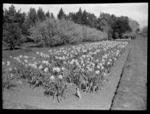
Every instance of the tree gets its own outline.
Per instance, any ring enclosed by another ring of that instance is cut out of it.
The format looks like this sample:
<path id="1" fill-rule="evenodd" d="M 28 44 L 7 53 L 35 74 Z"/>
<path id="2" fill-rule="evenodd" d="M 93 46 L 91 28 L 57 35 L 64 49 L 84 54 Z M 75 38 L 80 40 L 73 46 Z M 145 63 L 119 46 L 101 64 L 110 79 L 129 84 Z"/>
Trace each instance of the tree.
<path id="1" fill-rule="evenodd" d="M 46 18 L 45 14 L 42 8 L 39 7 L 38 11 L 37 9 L 37 16 L 40 21 L 44 21 Z"/>
<path id="2" fill-rule="evenodd" d="M 37 22 L 38 18 L 35 8 L 30 8 L 28 15 L 29 20 L 30 20 L 32 25 L 36 25 L 34 24 Z"/>
<path id="3" fill-rule="evenodd" d="M 24 20 L 25 16 L 25 14 L 20 12 L 22 11 L 20 9 L 18 12 L 16 11 L 14 6 L 12 4 L 7 11 L 7 9 L 4 9 L 6 10 L 2 13 L 4 13 L 3 28 L 3 41 L 4 45 L 2 46 L 9 48 L 9 49 L 13 49 L 17 46 L 19 46 L 23 43 L 24 39 L 23 35 L 22 34 L 22 24 Z"/>
<path id="4" fill-rule="evenodd" d="M 50 16 L 49 10 L 48 12 L 46 12 L 45 16 L 49 18 Z"/>
<path id="5" fill-rule="evenodd" d="M 4 21 L 3 19 L 4 23 L 6 22 L 9 23 L 13 23 L 15 20 L 16 9 L 15 9 L 14 5 L 11 5 L 8 10 L 6 8 L 4 11 Z"/>
<path id="6" fill-rule="evenodd" d="M 6 47 L 12 50 L 13 49 L 17 46 L 20 46 L 22 44 L 23 38 L 21 41 L 22 36 L 22 32 L 18 24 L 16 23 L 10 23 L 12 24 L 7 24 L 5 25 L 5 29 L 3 31 L 3 40 L 7 46 Z"/>
<path id="7" fill-rule="evenodd" d="M 76 16 L 77 18 L 76 23 L 81 24 L 82 24 L 82 11 L 80 6 L 78 13 L 77 11 Z"/>
<path id="8" fill-rule="evenodd" d="M 29 31 L 28 31 L 30 27 L 34 26 L 37 22 L 38 20 L 38 16 L 36 11 L 34 7 L 33 9 L 32 6 L 29 10 L 28 14 L 26 14 L 25 19 L 22 25 L 23 32 L 26 36 L 29 36 Z M 27 37 L 27 41 L 29 41 L 31 40 Z"/>
<path id="9" fill-rule="evenodd" d="M 89 24 L 88 21 L 89 23 L 88 19 L 88 15 L 86 11 L 86 10 L 83 11 L 82 20 L 82 24 L 85 25 L 89 25 Z"/>
<path id="10" fill-rule="evenodd" d="M 50 16 L 53 20 L 55 18 L 53 13 L 51 13 Z"/>
<path id="11" fill-rule="evenodd" d="M 61 19 L 66 18 L 66 14 L 64 12 L 62 8 L 61 8 L 57 16 L 58 19 Z"/>
<path id="12" fill-rule="evenodd" d="M 95 27 L 96 25 L 97 18 L 94 14 L 88 13 L 87 15 L 88 25 L 91 27 Z"/>
<path id="13" fill-rule="evenodd" d="M 115 38 L 119 37 L 120 38 L 121 38 L 123 34 L 127 32 L 131 32 L 132 30 L 129 25 L 128 17 L 120 16 L 122 17 L 118 17 L 112 27 L 114 32 L 113 33 L 113 37 Z M 117 37 L 116 36 L 116 34 L 118 34 Z"/>
<path id="14" fill-rule="evenodd" d="M 131 28 L 133 33 L 137 33 L 135 32 L 139 31 L 139 24 L 136 20 L 130 19 L 129 20 L 129 25 Z"/>
<path id="15" fill-rule="evenodd" d="M 68 19 L 72 21 L 76 22 L 76 17 L 75 13 L 71 13 L 73 12 L 69 13 L 67 16 L 67 20 Z"/>
<path id="16" fill-rule="evenodd" d="M 108 38 L 111 39 L 112 37 L 113 31 L 112 26 L 114 22 L 115 16 L 113 15 L 107 14 L 109 13 L 104 13 L 100 12 L 100 15 L 97 20 L 96 25 L 95 25 L 97 29 L 102 30 L 102 31 L 107 33 L 108 34 Z"/>

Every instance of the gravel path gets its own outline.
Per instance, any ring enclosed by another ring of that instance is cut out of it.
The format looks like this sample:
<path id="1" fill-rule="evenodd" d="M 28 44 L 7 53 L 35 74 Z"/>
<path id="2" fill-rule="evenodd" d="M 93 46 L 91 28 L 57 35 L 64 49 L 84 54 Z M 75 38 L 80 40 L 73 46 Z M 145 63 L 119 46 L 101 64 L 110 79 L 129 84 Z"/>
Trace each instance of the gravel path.
<path id="1" fill-rule="evenodd" d="M 140 36 L 137 36 L 137 38 L 133 43 L 131 47 L 131 50 L 123 71 L 122 73 L 122 77 L 118 88 L 112 104 L 111 110 L 146 110 L 147 108 L 147 39 L 144 38 Z"/>

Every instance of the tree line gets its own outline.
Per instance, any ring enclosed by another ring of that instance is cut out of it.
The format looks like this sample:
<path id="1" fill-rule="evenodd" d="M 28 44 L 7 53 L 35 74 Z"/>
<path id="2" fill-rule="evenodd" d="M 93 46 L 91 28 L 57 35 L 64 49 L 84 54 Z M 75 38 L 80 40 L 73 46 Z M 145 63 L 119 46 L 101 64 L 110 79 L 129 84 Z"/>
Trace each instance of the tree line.
<path id="1" fill-rule="evenodd" d="M 48 20 L 46 19 L 57 20 L 65 20 L 64 23 L 69 23 L 65 21 L 70 21 L 74 23 L 73 26 L 80 27 L 74 24 L 77 24 L 83 26 L 84 28 L 87 27 L 92 28 L 86 30 L 88 31 L 92 29 L 93 31 L 98 30 L 108 34 L 108 39 L 114 39 L 121 38 L 124 33 L 128 32 L 132 32 L 132 30 L 129 24 L 129 18 L 126 16 L 122 16 L 118 17 L 112 14 L 113 15 L 111 15 L 107 13 L 100 12 L 100 13 L 99 17 L 97 17 L 92 13 L 87 12 L 85 9 L 83 12 L 81 8 L 78 9 L 80 10 L 75 13 L 71 12 L 67 15 L 67 13 L 66 15 L 62 8 L 60 10 L 56 18 L 53 13 L 48 11 L 45 13 L 42 8 L 38 7 L 40 8 L 36 11 L 36 9 L 34 8 L 30 8 L 28 13 L 22 12 L 21 11 L 21 10 L 16 11 L 14 5 L 11 5 L 8 9 L 4 9 L 3 12 L 3 43 L 4 47 L 9 47 L 7 48 L 13 49 L 17 46 L 20 46 L 22 43 L 27 42 L 34 41 L 33 37 L 32 39 L 31 37 L 33 33 L 33 27 L 35 33 L 35 26 L 37 26 L 37 23 L 43 23 L 44 27 L 46 24 L 44 25 L 44 21 Z M 59 22 L 59 24 L 65 26 L 64 24 L 60 24 L 63 22 Z M 40 27 L 44 30 L 41 26 Z"/>

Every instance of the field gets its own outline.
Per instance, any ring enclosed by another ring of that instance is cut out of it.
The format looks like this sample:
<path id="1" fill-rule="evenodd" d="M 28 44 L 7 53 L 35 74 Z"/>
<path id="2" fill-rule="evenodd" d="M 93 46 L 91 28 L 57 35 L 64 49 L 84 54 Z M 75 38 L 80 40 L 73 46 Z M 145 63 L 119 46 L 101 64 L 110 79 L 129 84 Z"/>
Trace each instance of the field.
<path id="1" fill-rule="evenodd" d="M 94 94 L 100 92 L 103 88 L 104 84 L 108 79 L 109 73 L 111 69 L 122 54 L 130 41 L 100 41 L 102 42 L 90 43 L 86 43 L 82 44 L 59 47 L 50 49 L 46 48 L 32 48 L 13 51 L 7 52 L 9 51 L 3 53 L 3 63 L 2 61 L 3 67 L 3 91 L 14 89 L 13 90 L 21 85 L 25 84 L 30 87 L 32 91 L 42 88 L 42 95 L 53 98 L 53 101 L 60 103 L 67 99 L 67 95 L 66 95 L 68 91 L 72 91 L 72 95 L 80 99 L 84 99 L 81 95 L 82 91 L 85 94 Z"/>

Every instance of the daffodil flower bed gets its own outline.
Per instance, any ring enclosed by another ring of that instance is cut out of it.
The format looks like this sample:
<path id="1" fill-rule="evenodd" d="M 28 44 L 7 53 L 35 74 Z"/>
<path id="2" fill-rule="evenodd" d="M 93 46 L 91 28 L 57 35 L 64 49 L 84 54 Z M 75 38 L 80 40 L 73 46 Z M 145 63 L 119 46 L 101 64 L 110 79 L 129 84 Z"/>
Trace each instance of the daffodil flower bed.
<path id="1" fill-rule="evenodd" d="M 40 56 L 41 60 L 36 60 L 36 57 L 32 57 L 26 56 L 21 55 L 17 57 L 10 57 L 17 61 L 20 65 L 12 69 L 15 71 L 13 75 L 14 75 L 18 78 L 23 79 L 28 83 L 34 88 L 40 86 L 44 88 L 44 95 L 49 96 L 57 97 L 58 102 L 65 98 L 65 94 L 67 89 L 72 86 L 76 86 L 77 90 L 76 93 L 79 98 L 81 98 L 80 91 L 94 93 L 92 92 L 97 92 L 102 89 L 103 83 L 115 62 L 121 55 L 124 51 L 129 42 L 125 41 L 101 41 L 103 42 L 99 42 L 82 45 L 74 46 L 69 47 L 71 48 L 64 49 L 63 47 L 58 50 L 52 49 L 54 50 L 50 50 L 46 53 L 40 52 L 36 52 L 36 54 Z M 8 63 L 3 62 L 2 64 L 8 66 L 10 65 L 9 61 Z M 31 61 L 32 59 L 32 62 L 28 62 Z"/>

